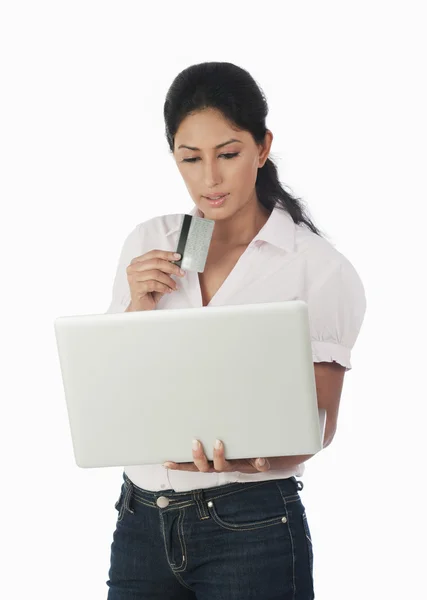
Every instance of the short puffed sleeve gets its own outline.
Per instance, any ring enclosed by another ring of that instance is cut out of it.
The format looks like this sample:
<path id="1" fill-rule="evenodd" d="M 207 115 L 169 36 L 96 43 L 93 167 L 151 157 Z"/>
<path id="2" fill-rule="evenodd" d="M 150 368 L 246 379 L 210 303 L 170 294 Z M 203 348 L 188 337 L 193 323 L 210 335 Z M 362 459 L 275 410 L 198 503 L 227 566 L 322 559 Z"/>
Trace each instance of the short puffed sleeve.
<path id="1" fill-rule="evenodd" d="M 328 268 L 316 278 L 308 292 L 307 299 L 312 345 L 313 362 L 336 362 L 345 367 L 347 371 L 351 369 L 351 351 L 358 337 L 363 322 L 366 309 L 366 299 L 364 286 L 354 266 L 341 254 L 339 259 L 330 264 Z"/>
<path id="2" fill-rule="evenodd" d="M 127 236 L 123 244 L 119 259 L 113 284 L 111 304 L 105 314 L 112 313 L 116 313 L 125 312 L 131 300 L 130 290 L 126 270 L 129 265 L 134 258 L 141 256 L 142 252 L 141 225 L 137 225 Z"/>

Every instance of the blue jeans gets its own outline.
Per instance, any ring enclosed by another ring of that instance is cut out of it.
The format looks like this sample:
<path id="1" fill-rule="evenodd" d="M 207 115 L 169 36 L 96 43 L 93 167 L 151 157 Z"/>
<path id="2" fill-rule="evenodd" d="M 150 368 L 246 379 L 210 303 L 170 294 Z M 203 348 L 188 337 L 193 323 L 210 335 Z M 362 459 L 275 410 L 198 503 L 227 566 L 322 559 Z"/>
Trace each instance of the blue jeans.
<path id="1" fill-rule="evenodd" d="M 299 493 L 304 485 L 294 477 L 263 482 L 234 483 L 208 489 L 177 493 L 172 490 L 161 492 L 151 492 L 134 485 L 123 471 L 124 482 L 116 506 L 118 516 L 111 547 L 111 562 L 108 582 L 108 600 L 280 600 L 310 600 L 314 599 L 313 582 L 313 553 L 310 532 L 304 508 Z"/>

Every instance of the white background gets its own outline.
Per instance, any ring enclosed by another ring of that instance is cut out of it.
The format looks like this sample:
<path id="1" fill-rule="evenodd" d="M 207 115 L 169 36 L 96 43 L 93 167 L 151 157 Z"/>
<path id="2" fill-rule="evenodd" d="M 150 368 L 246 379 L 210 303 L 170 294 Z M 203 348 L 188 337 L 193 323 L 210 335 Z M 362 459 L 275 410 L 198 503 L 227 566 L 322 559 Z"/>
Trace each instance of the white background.
<path id="1" fill-rule="evenodd" d="M 314 540 L 316 600 L 342 600 L 419 598 L 425 589 L 425 447 L 425 361 L 426 335 L 425 252 L 426 158 L 425 24 L 421 2 L 228 2 L 168 3 L 92 1 L 10 2 L 4 1 L 0 8 L 1 111 L 1 221 L 1 437 L 2 491 L 1 496 L 2 598 L 106 599 L 110 544 L 117 514 L 114 508 L 121 486 L 121 469 L 80 470 L 74 462 L 53 327 L 56 316 L 105 312 L 110 304 L 112 283 L 123 241 L 136 224 L 156 215 L 189 211 L 193 205 L 166 145 L 162 113 L 165 94 L 174 77 L 188 65 L 209 60 L 231 61 L 247 69 L 262 87 L 271 106 L 266 125 L 274 132 L 272 156 L 277 159 L 282 182 L 307 203 L 314 221 L 355 266 L 365 285 L 369 310 L 352 355 L 353 369 L 346 375 L 337 434 L 331 446 L 307 463 L 302 494 Z"/>

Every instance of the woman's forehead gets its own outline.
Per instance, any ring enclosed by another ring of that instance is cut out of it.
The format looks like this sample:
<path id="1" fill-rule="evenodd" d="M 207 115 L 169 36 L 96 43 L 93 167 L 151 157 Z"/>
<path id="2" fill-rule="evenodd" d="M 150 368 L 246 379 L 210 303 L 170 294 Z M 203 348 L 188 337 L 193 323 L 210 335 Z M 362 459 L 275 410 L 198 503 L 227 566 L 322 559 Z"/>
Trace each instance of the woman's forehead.
<path id="1" fill-rule="evenodd" d="M 249 133 L 239 129 L 231 124 L 222 115 L 204 112 L 189 115 L 181 122 L 175 137 L 175 147 L 178 148 L 181 144 L 190 147 L 196 147 L 199 149 L 214 149 L 219 145 L 232 139 L 244 144 Z"/>

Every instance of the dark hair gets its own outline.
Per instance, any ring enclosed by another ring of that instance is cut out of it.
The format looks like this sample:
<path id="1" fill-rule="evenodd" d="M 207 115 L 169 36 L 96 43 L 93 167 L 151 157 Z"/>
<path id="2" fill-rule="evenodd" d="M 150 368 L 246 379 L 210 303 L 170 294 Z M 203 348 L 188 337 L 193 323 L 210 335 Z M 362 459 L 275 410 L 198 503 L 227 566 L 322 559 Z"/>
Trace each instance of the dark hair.
<path id="1" fill-rule="evenodd" d="M 246 70 L 228 62 L 204 62 L 187 68 L 177 75 L 168 91 L 164 105 L 164 114 L 166 135 L 170 150 L 174 151 L 174 139 L 180 124 L 187 115 L 209 108 L 219 110 L 231 124 L 251 133 L 256 143 L 260 145 L 264 140 L 267 129 L 265 123 L 268 112 L 268 105 L 264 94 L 253 78 Z M 277 168 L 272 159 L 268 158 L 263 167 L 259 169 L 256 181 L 256 190 L 258 198 L 262 205 L 271 211 L 276 206 L 288 212 L 296 224 L 303 223 L 317 235 L 322 235 L 308 216 L 301 200 L 295 198 L 283 188 L 279 180 Z"/>

